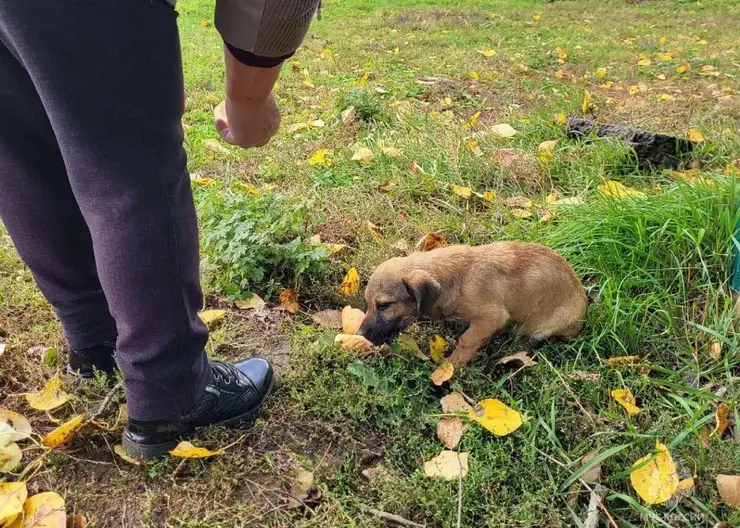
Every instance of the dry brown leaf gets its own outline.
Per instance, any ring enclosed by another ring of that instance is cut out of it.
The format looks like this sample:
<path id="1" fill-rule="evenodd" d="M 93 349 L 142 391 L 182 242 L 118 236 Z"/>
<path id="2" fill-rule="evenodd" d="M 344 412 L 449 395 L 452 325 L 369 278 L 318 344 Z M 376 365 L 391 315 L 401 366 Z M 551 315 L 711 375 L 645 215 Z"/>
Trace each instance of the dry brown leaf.
<path id="1" fill-rule="evenodd" d="M 506 356 L 497 361 L 496 365 L 505 365 L 511 362 L 518 363 L 525 367 L 534 366 L 538 364 L 534 359 L 530 357 L 526 351 L 520 351 L 514 354 Z"/>
<path id="2" fill-rule="evenodd" d="M 389 472 L 385 467 L 381 466 L 375 466 L 377 467 L 367 468 L 362 470 L 361 474 L 368 482 L 372 483 L 376 482 L 380 480 L 385 480 L 390 478 L 391 476 Z"/>
<path id="3" fill-rule="evenodd" d="M 351 159 L 358 162 L 362 165 L 368 165 L 374 160 L 375 156 L 373 152 L 369 148 L 361 147 L 355 151 Z"/>
<path id="4" fill-rule="evenodd" d="M 463 412 L 467 412 L 473 408 L 462 394 L 458 392 L 453 392 L 440 399 L 443 414 L 444 413 Z"/>
<path id="5" fill-rule="evenodd" d="M 711 436 L 716 436 L 721 439 L 728 426 L 729 426 L 730 410 L 727 404 L 724 403 L 720 403 L 717 408 L 715 414 L 715 418 L 716 424 L 714 429 L 711 434 Z"/>
<path id="6" fill-rule="evenodd" d="M 459 417 L 443 417 L 438 424 L 436 431 L 436 436 L 446 448 L 451 450 L 456 448 L 461 440 L 463 433 L 464 425 L 462 421 Z"/>
<path id="7" fill-rule="evenodd" d="M 383 154 L 389 157 L 396 157 L 400 156 L 403 152 L 403 150 L 398 148 L 392 147 L 385 147 L 381 149 L 381 150 Z"/>
<path id="8" fill-rule="evenodd" d="M 514 196 L 506 199 L 505 203 L 508 207 L 515 208 L 528 208 L 532 207 L 533 203 L 531 199 L 524 196 Z"/>
<path id="9" fill-rule="evenodd" d="M 340 310 L 323 310 L 312 315 L 313 322 L 321 327 L 329 329 L 342 329 L 342 316 Z"/>
<path id="10" fill-rule="evenodd" d="M 66 528 L 86 528 L 88 524 L 87 518 L 81 514 L 69 514 L 67 517 Z"/>
<path id="11" fill-rule="evenodd" d="M 715 341 L 711 343 L 709 351 L 709 355 L 713 360 L 717 361 L 721 360 L 722 355 L 723 343 L 719 341 Z"/>
<path id="12" fill-rule="evenodd" d="M 380 234 L 378 226 L 374 224 L 368 220 L 366 224 L 371 234 L 376 241 L 382 244 L 385 240 L 383 236 Z"/>
<path id="13" fill-rule="evenodd" d="M 58 375 L 54 375 L 38 393 L 29 393 L 25 395 L 27 401 L 31 407 L 38 410 L 47 411 L 53 410 L 65 404 L 71 399 L 70 395 L 63 391 L 61 386 L 62 382 Z"/>
<path id="14" fill-rule="evenodd" d="M 341 312 L 341 326 L 343 333 L 353 335 L 357 333 L 366 314 L 361 310 L 346 305 Z"/>
<path id="15" fill-rule="evenodd" d="M 71 441 L 75 434 L 86 425 L 85 421 L 85 414 L 80 414 L 66 422 L 49 433 L 45 435 L 42 441 L 43 445 L 52 449 L 56 448 Z"/>
<path id="16" fill-rule="evenodd" d="M 415 247 L 416 251 L 424 252 L 441 247 L 447 246 L 448 243 L 444 236 L 438 233 L 430 232 L 422 237 L 417 243 Z"/>
<path id="17" fill-rule="evenodd" d="M 589 482 L 599 482 L 601 477 L 601 464 L 597 463 L 586 471 L 581 477 L 584 481 Z M 593 451 L 581 458 L 580 463 L 580 467 L 587 466 L 598 454 L 599 452 Z"/>
<path id="18" fill-rule="evenodd" d="M 491 127 L 490 131 L 493 135 L 504 138 L 509 138 L 514 136 L 518 134 L 518 131 L 514 129 L 511 125 L 507 124 L 498 124 Z"/>
<path id="19" fill-rule="evenodd" d="M 346 334 L 340 334 L 335 337 L 335 343 L 340 345 L 344 349 L 359 352 L 368 352 L 372 350 L 373 344 L 364 337 L 363 336 Z"/>
<path id="20" fill-rule="evenodd" d="M 266 306 L 266 302 L 259 296 L 253 293 L 249 299 L 236 300 L 234 304 L 237 308 L 241 310 L 258 309 Z"/>
<path id="21" fill-rule="evenodd" d="M 468 453 L 459 453 L 454 451 L 444 450 L 436 457 L 424 464 L 424 472 L 427 477 L 436 477 L 451 480 L 457 480 L 466 476 L 468 471 Z"/>
<path id="22" fill-rule="evenodd" d="M 292 289 L 284 289 L 279 293 L 280 309 L 281 309 L 295 315 L 299 313 L 300 311 L 298 294 Z"/>
<path id="23" fill-rule="evenodd" d="M 431 374 L 431 380 L 435 385 L 440 386 L 451 379 L 454 374 L 454 366 L 449 362 L 445 362 Z"/>
<path id="24" fill-rule="evenodd" d="M 722 500 L 727 507 L 734 509 L 740 508 L 740 475 L 732 475 L 718 474 L 716 478 L 716 483 L 719 494 Z"/>

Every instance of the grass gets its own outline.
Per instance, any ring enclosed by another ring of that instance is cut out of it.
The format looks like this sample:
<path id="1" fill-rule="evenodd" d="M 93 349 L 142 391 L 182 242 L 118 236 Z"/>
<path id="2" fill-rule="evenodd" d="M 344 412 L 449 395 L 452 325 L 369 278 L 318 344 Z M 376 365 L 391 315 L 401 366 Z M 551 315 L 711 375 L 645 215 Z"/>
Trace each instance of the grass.
<path id="1" fill-rule="evenodd" d="M 497 358 L 518 351 L 519 339 L 513 332 L 495 338 L 478 360 L 455 375 L 449 389 L 435 389 L 429 382 L 430 366 L 399 347 L 386 357 L 359 358 L 334 346 L 332 334 L 314 327 L 307 313 L 291 318 L 273 311 L 267 321 L 234 309 L 212 334 L 208 353 L 228 360 L 264 352 L 278 362 L 285 384 L 254 428 L 235 432 L 212 428 L 201 433 L 196 443 L 213 448 L 234 444 L 225 455 L 209 462 L 164 459 L 139 468 L 127 465 L 109 451 L 121 434 L 111 410 L 103 427 L 86 429 L 65 449 L 47 457 L 30 484 L 37 491 L 55 490 L 66 496 L 68 508 L 83 512 L 98 526 L 235 527 L 380 527 L 385 522 L 363 512 L 370 506 L 433 527 L 455 527 L 461 503 L 461 527 L 582 526 L 589 493 L 570 490 L 581 456 L 599 451 L 607 510 L 618 526 L 711 526 L 721 520 L 740 527 L 739 514 L 722 506 L 714 484 L 715 474 L 740 472 L 740 451 L 729 439 L 701 439 L 719 403 L 727 402 L 736 423 L 739 388 L 735 302 L 729 288 L 738 196 L 735 178 L 740 161 L 738 28 L 740 9 L 734 1 L 696 2 L 664 0 L 633 4 L 626 2 L 483 0 L 470 5 L 446 0 L 381 1 L 370 4 L 347 0 L 328 1 L 300 51 L 284 68 L 276 93 L 284 117 L 281 132 L 263 151 L 213 150 L 212 109 L 222 99 L 223 71 L 210 1 L 182 0 L 178 4 L 187 90 L 186 144 L 203 231 L 208 306 L 217 307 L 253 291 L 275 303 L 279 287 L 297 288 L 305 312 L 363 302 L 341 297 L 338 287 L 345 269 L 356 265 L 363 281 L 383 259 L 403 253 L 428 231 L 442 232 L 450 241 L 477 244 L 505 238 L 544 242 L 565 256 L 584 280 L 591 302 L 585 331 L 570 343 L 549 343 L 538 351 L 538 365 L 518 372 L 496 365 Z M 78 396 L 69 407 L 49 415 L 33 413 L 18 394 L 41 386 L 56 370 L 25 354 L 32 344 L 63 346 L 59 327 L 4 234 L 0 234 L 0 340 L 12 345 L 0 359 L 0 405 L 27 413 L 37 431 L 48 432 L 62 419 L 95 407 L 106 392 L 102 386 L 67 387 Z M 459 449 L 471 453 L 470 472 L 461 484 L 424 478 L 420 468 L 443 448 L 435 437 L 441 396 L 458 389 L 476 400 L 495 396 L 527 416 L 527 422 L 514 434 L 499 438 L 471 425 Z M 649 172 L 639 168 L 630 149 L 607 140 L 566 138 L 558 115 L 581 116 L 584 89 L 592 94 L 591 116 L 682 136 L 697 128 L 706 138 L 686 162 L 693 170 Z M 631 464 L 651 451 L 658 440 L 668 445 L 682 476 L 697 475 L 694 495 L 653 507 L 642 502 L 628 483 Z M 297 468 L 314 470 L 323 498 L 306 508 L 286 509 L 286 497 Z M 608 179 L 644 191 L 645 199 L 604 198 L 597 188 Z M 460 328 L 420 324 L 409 332 L 424 350 L 431 334 L 459 338 Z M 609 396 L 611 389 L 630 387 L 643 411 L 631 418 Z M 531 217 L 517 218 L 504 199 L 522 194 L 532 199 Z M 331 257 L 309 240 L 314 235 L 348 247 Z M 511 124 L 519 134 L 505 139 L 485 132 L 499 122 Z M 640 355 L 642 365 L 610 368 L 607 358 Z M 371 148 L 376 158 L 365 166 L 351 159 L 358 148 Z M 551 158 L 538 159 L 538 144 L 557 139 Z M 309 165 L 308 158 L 326 148 L 331 164 Z M 546 202 L 553 193 L 581 204 L 552 207 Z M 456 184 L 476 192 L 469 201 L 452 192 Z M 709 346 L 723 342 L 722 359 L 710 359 Z M 381 476 L 368 481 L 362 471 L 380 466 Z M 386 146 L 402 150 L 399 156 L 383 155 Z M 502 158 L 501 149 L 515 149 L 513 158 Z M 25 464 L 40 455 L 28 450 Z"/>

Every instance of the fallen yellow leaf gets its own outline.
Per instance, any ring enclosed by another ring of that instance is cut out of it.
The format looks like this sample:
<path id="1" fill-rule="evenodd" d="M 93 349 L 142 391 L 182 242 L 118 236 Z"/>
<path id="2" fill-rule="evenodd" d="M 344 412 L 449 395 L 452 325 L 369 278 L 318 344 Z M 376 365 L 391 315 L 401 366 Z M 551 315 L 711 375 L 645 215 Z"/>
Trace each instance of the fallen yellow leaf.
<path id="1" fill-rule="evenodd" d="M 658 101 L 664 102 L 669 101 L 674 99 L 674 97 L 672 95 L 665 93 L 657 96 Z"/>
<path id="2" fill-rule="evenodd" d="M 713 360 L 718 361 L 722 358 L 722 353 L 723 343 L 719 341 L 716 341 L 711 343 L 709 351 L 709 355 Z"/>
<path id="3" fill-rule="evenodd" d="M 629 388 L 624 389 L 615 389 L 611 391 L 611 395 L 614 400 L 618 403 L 625 408 L 629 415 L 634 415 L 639 414 L 641 409 L 635 405 L 635 399 Z"/>
<path id="4" fill-rule="evenodd" d="M 410 335 L 406 334 L 402 334 L 397 337 L 396 342 L 399 348 L 399 351 L 405 353 L 423 361 L 428 361 L 429 359 L 421 350 L 415 340 Z"/>
<path id="5" fill-rule="evenodd" d="M 451 379 L 454 374 L 454 367 L 451 363 L 446 361 L 432 373 L 431 378 L 432 381 L 435 385 L 440 386 Z"/>
<path id="6" fill-rule="evenodd" d="M 290 489 L 290 496 L 287 508 L 292 509 L 297 508 L 309 502 L 317 502 L 321 497 L 322 493 L 320 488 L 316 485 L 314 472 L 305 470 L 296 470 L 295 477 Z"/>
<path id="7" fill-rule="evenodd" d="M 368 220 L 367 222 L 366 220 L 366 225 L 371 234 L 376 241 L 382 244 L 385 240 L 383 236 L 380 234 L 378 226 L 377 226 Z"/>
<path id="8" fill-rule="evenodd" d="M 30 424 L 24 416 L 16 412 L 4 409 L 0 409 L 0 447 L 6 445 L 10 442 L 17 442 L 29 438 L 33 432 Z"/>
<path id="9" fill-rule="evenodd" d="M 213 151 L 221 154 L 230 155 L 231 151 L 227 148 L 222 145 L 218 140 L 213 138 L 203 140 L 204 145 L 208 148 Z"/>
<path id="10" fill-rule="evenodd" d="M 251 294 L 251 297 L 248 299 L 244 299 L 238 300 L 234 303 L 237 308 L 241 310 L 258 309 L 263 307 L 267 304 L 261 297 L 255 294 Z"/>
<path id="11" fill-rule="evenodd" d="M 628 92 L 630 96 L 635 95 L 640 92 L 640 89 L 638 85 L 632 85 L 628 88 Z"/>
<path id="12" fill-rule="evenodd" d="M 216 326 L 222 322 L 226 314 L 226 310 L 220 309 L 213 309 L 211 310 L 206 310 L 199 313 L 200 317 L 203 321 L 210 329 Z"/>
<path id="13" fill-rule="evenodd" d="M 482 199 L 487 202 L 492 202 L 494 199 L 494 193 L 490 191 L 485 191 L 481 196 Z"/>
<path id="14" fill-rule="evenodd" d="M 365 147 L 361 147 L 355 151 L 351 159 L 358 162 L 362 165 L 368 165 L 374 160 L 375 156 L 370 149 Z"/>
<path id="15" fill-rule="evenodd" d="M 462 437 L 463 433 L 464 425 L 462 421 L 459 417 L 443 417 L 438 424 L 436 431 L 436 436 L 446 448 L 451 450 L 457 447 Z"/>
<path id="16" fill-rule="evenodd" d="M 467 200 L 468 198 L 469 200 L 472 195 L 472 189 L 469 187 L 464 187 L 456 185 L 452 185 L 452 191 L 459 196 Z"/>
<path id="17" fill-rule="evenodd" d="M 543 163 L 548 164 L 552 162 L 554 158 L 553 152 L 557 144 L 557 140 L 548 140 L 540 143 L 537 148 L 537 155 L 539 160 Z"/>
<path id="18" fill-rule="evenodd" d="M 688 139 L 693 142 L 694 142 L 698 143 L 706 141 L 701 131 L 697 129 L 693 128 L 689 130 L 688 135 Z"/>
<path id="19" fill-rule="evenodd" d="M 332 152 L 330 149 L 319 149 L 314 152 L 308 159 L 308 164 L 311 166 L 319 165 L 330 166 L 334 163 L 330 156 Z"/>
<path id="20" fill-rule="evenodd" d="M 365 316 L 365 312 L 350 306 L 346 306 L 342 309 L 341 316 L 341 323 L 343 331 L 346 334 L 354 335 L 358 331 Z"/>
<path id="21" fill-rule="evenodd" d="M 301 72 L 304 78 L 303 83 L 303 85 L 309 88 L 314 88 L 315 86 L 312 81 L 308 69 L 304 68 Z"/>
<path id="22" fill-rule="evenodd" d="M 443 360 L 450 347 L 449 342 L 439 335 L 434 335 L 429 341 L 430 356 L 434 362 L 440 364 Z"/>
<path id="23" fill-rule="evenodd" d="M 222 455 L 224 451 L 220 449 L 216 451 L 212 451 L 207 449 L 193 446 L 193 444 L 187 441 L 181 441 L 174 449 L 169 452 L 172 456 L 182 458 L 197 459 L 213 457 L 214 456 Z"/>
<path id="24" fill-rule="evenodd" d="M 79 430 L 87 424 L 84 422 L 85 414 L 80 414 L 66 422 L 49 433 L 42 440 L 43 445 L 52 449 L 56 448 L 70 441 Z"/>
<path id="25" fill-rule="evenodd" d="M 487 399 L 481 401 L 472 409 L 467 412 L 470 419 L 478 423 L 496 436 L 505 436 L 514 432 L 523 424 L 523 417 L 516 410 L 512 409 L 499 400 L 495 399 Z"/>
<path id="26" fill-rule="evenodd" d="M 475 127 L 481 115 L 481 111 L 476 111 L 471 117 L 469 121 L 469 125 L 472 127 Z"/>
<path id="27" fill-rule="evenodd" d="M 689 70 L 691 66 L 687 65 L 681 65 L 676 68 L 676 72 L 680 74 L 682 74 Z"/>
<path id="28" fill-rule="evenodd" d="M 545 204 L 550 205 L 555 204 L 558 200 L 558 194 L 553 193 L 549 193 L 545 200 Z"/>
<path id="29" fill-rule="evenodd" d="M 638 61 L 638 66 L 649 66 L 652 64 L 652 60 L 649 58 L 643 58 Z"/>
<path id="30" fill-rule="evenodd" d="M 663 46 L 667 43 L 667 39 L 664 35 L 663 37 L 660 37 L 659 41 L 661 46 Z"/>
<path id="31" fill-rule="evenodd" d="M 662 61 L 669 62 L 667 61 L 672 61 L 674 58 L 671 54 L 667 53 L 659 53 L 659 57 Z"/>
<path id="32" fill-rule="evenodd" d="M 583 114 L 587 114 L 592 106 L 592 96 L 589 90 L 585 89 L 584 92 L 581 107 Z"/>
<path id="33" fill-rule="evenodd" d="M 459 453 L 454 451 L 444 450 L 436 457 L 424 464 L 424 474 L 429 477 L 436 477 L 451 480 L 457 480 L 466 476 L 468 471 L 468 453 Z"/>
<path id="34" fill-rule="evenodd" d="M 385 147 L 381 149 L 381 152 L 385 155 L 389 157 L 396 157 L 400 156 L 403 152 L 403 150 L 395 147 Z"/>
<path id="35" fill-rule="evenodd" d="M 0 446 L 0 473 L 8 473 L 14 470 L 22 460 L 22 452 L 19 446 L 15 442 L 11 442 L 4 446 Z"/>
<path id="36" fill-rule="evenodd" d="M 615 198 L 644 198 L 646 195 L 642 192 L 624 185 L 620 182 L 613 180 L 609 180 L 600 184 L 598 188 L 603 196 Z"/>
<path id="37" fill-rule="evenodd" d="M 23 509 L 23 528 L 65 528 L 67 518 L 64 499 L 55 492 L 45 492 L 29 497 L 24 504 Z"/>
<path id="38" fill-rule="evenodd" d="M 558 63 L 563 64 L 568 56 L 567 51 L 563 48 L 559 46 L 554 49 L 554 50 L 558 55 Z"/>
<path id="39" fill-rule="evenodd" d="M 710 436 L 716 436 L 721 439 L 729 424 L 730 410 L 726 403 L 720 403 L 717 408 L 715 413 L 715 417 L 716 423 L 715 427 Z"/>
<path id="40" fill-rule="evenodd" d="M 26 501 L 27 495 L 27 488 L 25 482 L 4 482 L 0 484 L 0 525 L 5 526 L 10 526 L 14 521 L 23 511 L 23 506 Z"/>
<path id="41" fill-rule="evenodd" d="M 511 209 L 511 213 L 514 217 L 522 219 L 526 218 L 530 218 L 534 216 L 533 212 L 529 210 L 517 208 Z"/>
<path id="42" fill-rule="evenodd" d="M 294 315 L 299 313 L 300 311 L 298 294 L 292 289 L 283 289 L 279 294 L 280 307 L 285 311 Z"/>
<path id="43" fill-rule="evenodd" d="M 368 352 L 372 350 L 373 344 L 363 336 L 351 334 L 340 334 L 335 337 L 335 343 L 341 346 L 341 348 L 357 352 Z"/>
<path id="44" fill-rule="evenodd" d="M 430 232 L 422 237 L 415 246 L 415 250 L 422 252 L 429 251 L 441 247 L 447 246 L 448 243 L 444 236 L 438 233 Z"/>
<path id="45" fill-rule="evenodd" d="M 566 114 L 563 112 L 559 112 L 561 113 L 556 114 L 554 120 L 557 124 L 561 125 L 565 125 L 567 118 Z"/>
<path id="46" fill-rule="evenodd" d="M 640 362 L 640 356 L 620 356 L 606 359 L 606 364 L 611 367 L 614 367 L 628 365 L 634 365 Z"/>
<path id="47" fill-rule="evenodd" d="M 508 124 L 504 123 L 502 124 L 498 124 L 491 127 L 490 132 L 496 136 L 504 138 L 509 138 L 514 136 L 518 134 L 518 131 Z"/>
<path id="48" fill-rule="evenodd" d="M 686 498 L 687 497 L 694 493 L 695 487 L 695 481 L 693 477 L 687 477 L 687 478 L 680 480 L 677 487 L 676 494 Z"/>
<path id="49" fill-rule="evenodd" d="M 130 456 L 122 445 L 118 444 L 113 447 L 113 451 L 123 460 L 131 464 L 136 465 L 141 465 L 142 461 L 136 459 Z"/>
<path id="50" fill-rule="evenodd" d="M 533 21 L 538 22 L 541 20 L 541 14 L 534 14 L 532 17 Z"/>
<path id="51" fill-rule="evenodd" d="M 497 53 L 496 51 L 490 48 L 486 48 L 482 50 L 478 53 L 481 53 L 484 57 L 489 58 L 493 56 Z"/>
<path id="52" fill-rule="evenodd" d="M 341 287 L 341 291 L 344 296 L 354 296 L 359 292 L 360 284 L 358 271 L 355 267 L 351 267 L 348 271 L 343 280 Z"/>
<path id="53" fill-rule="evenodd" d="M 630 473 L 631 484 L 640 497 L 649 504 L 657 504 L 662 503 L 670 499 L 678 488 L 679 480 L 675 464 L 666 446 L 660 442 L 656 442 L 656 455 L 651 454 L 641 458 L 633 464 L 633 468 L 638 468 Z"/>
<path id="54" fill-rule="evenodd" d="M 718 474 L 716 478 L 717 489 L 722 500 L 727 507 L 734 509 L 740 508 L 740 475 L 732 475 Z"/>
<path id="55" fill-rule="evenodd" d="M 474 71 L 471 71 L 469 74 L 470 79 L 473 80 L 479 80 L 480 77 L 478 73 Z"/>
<path id="56" fill-rule="evenodd" d="M 596 69 L 595 74 L 599 79 L 603 79 L 606 78 L 607 74 L 607 69 L 602 67 L 603 68 L 600 68 Z"/>
<path id="57" fill-rule="evenodd" d="M 70 400 L 71 396 L 63 391 L 61 387 L 61 380 L 58 375 L 54 375 L 38 393 L 29 393 L 25 395 L 27 401 L 30 406 L 35 409 L 45 411 L 50 411 L 62 406 Z"/>

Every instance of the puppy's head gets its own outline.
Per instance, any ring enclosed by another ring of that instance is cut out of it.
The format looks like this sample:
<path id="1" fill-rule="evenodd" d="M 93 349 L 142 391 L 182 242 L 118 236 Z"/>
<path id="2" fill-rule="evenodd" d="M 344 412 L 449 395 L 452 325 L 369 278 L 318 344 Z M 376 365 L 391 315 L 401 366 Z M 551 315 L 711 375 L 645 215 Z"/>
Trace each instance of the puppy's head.
<path id="1" fill-rule="evenodd" d="M 418 318 L 430 313 L 441 292 L 441 286 L 429 272 L 419 269 L 407 270 L 398 259 L 392 259 L 378 267 L 369 280 L 365 293 L 368 310 L 357 333 L 375 344 L 387 343 L 397 334 Z"/>

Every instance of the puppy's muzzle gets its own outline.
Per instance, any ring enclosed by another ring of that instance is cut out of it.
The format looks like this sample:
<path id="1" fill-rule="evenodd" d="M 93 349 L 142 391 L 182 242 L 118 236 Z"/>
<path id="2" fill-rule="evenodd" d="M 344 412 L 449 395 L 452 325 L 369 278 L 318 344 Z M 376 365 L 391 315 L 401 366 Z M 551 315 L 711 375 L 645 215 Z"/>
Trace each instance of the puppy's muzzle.
<path id="1" fill-rule="evenodd" d="M 375 345 L 390 344 L 392 340 L 403 328 L 402 321 L 391 321 L 391 322 L 372 320 L 364 320 L 357 333 L 370 341 Z"/>

